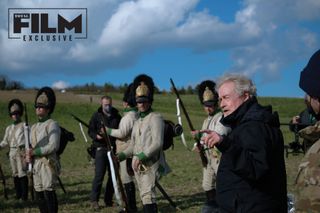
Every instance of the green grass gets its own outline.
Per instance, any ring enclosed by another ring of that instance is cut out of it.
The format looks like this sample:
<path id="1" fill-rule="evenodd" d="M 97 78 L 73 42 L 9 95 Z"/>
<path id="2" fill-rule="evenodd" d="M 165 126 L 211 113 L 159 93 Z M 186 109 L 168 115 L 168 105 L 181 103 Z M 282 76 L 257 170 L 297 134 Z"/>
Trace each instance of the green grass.
<path id="1" fill-rule="evenodd" d="M 86 149 L 89 145 L 85 143 L 80 131 L 78 123 L 68 113 L 73 113 L 85 121 L 89 121 L 92 114 L 98 107 L 98 103 L 90 103 L 89 98 L 85 98 L 81 102 L 77 95 L 70 96 L 74 98 L 60 98 L 61 94 L 57 94 L 57 103 L 55 111 L 52 117 L 60 123 L 60 125 L 75 133 L 76 141 L 68 144 L 61 158 L 62 169 L 61 178 L 67 191 L 66 196 L 59 187 L 57 191 L 60 212 L 91 212 L 89 198 L 94 171 L 93 167 L 88 160 Z M 202 174 L 202 168 L 200 159 L 197 154 L 186 150 L 181 143 L 179 137 L 175 141 L 174 149 L 166 151 L 167 160 L 172 170 L 170 174 L 162 178 L 160 182 L 163 187 L 180 208 L 184 212 L 200 212 L 205 196 L 201 188 Z M 9 162 L 6 153 L 9 150 L 5 149 L 0 151 L 0 161 L 6 176 L 7 184 L 9 191 L 9 201 L 4 200 L 2 189 L 0 185 L 0 212 L 38 212 L 35 204 L 31 201 L 24 205 L 14 199 L 13 181 L 11 177 L 11 171 L 9 166 Z M 299 113 L 304 107 L 303 100 L 294 98 L 259 98 L 261 105 L 272 105 L 274 110 L 278 111 L 281 122 L 286 123 L 295 115 Z M 153 106 L 154 110 L 160 112 L 164 118 L 177 122 L 175 103 L 175 97 L 169 93 L 165 95 L 156 95 Z M 195 128 L 200 128 L 205 117 L 204 113 L 196 95 L 183 95 L 182 98 Z M 298 163 L 303 155 L 295 156 L 290 155 L 286 160 L 288 183 L 288 191 L 292 193 L 294 177 L 297 171 Z M 7 113 L 7 106 L 8 100 L 0 99 L 0 139 L 2 139 L 6 126 L 11 123 Z M 160 212 L 175 212 L 175 211 L 158 191 L 158 203 Z M 27 102 L 29 119 L 29 123 L 34 123 L 36 119 L 34 111 L 32 99 L 25 100 L 21 99 Z M 289 131 L 287 126 L 281 126 L 286 143 L 293 141 L 293 134 Z M 182 114 L 186 138 L 190 148 L 193 143 L 191 139 L 185 117 Z M 110 94 L 114 99 L 114 105 L 121 111 L 121 94 Z M 101 212 L 117 212 L 117 208 L 105 208 Z M 139 200 L 138 206 L 140 210 L 143 209 Z M 101 195 L 100 204 L 103 204 Z"/>

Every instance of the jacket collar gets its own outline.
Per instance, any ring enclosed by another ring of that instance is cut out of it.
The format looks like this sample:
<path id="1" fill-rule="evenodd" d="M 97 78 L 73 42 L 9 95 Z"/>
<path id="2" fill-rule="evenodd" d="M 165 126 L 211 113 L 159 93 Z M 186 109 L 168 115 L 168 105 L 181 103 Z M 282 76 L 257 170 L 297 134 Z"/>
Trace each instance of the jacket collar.
<path id="1" fill-rule="evenodd" d="M 152 108 L 150 108 L 150 109 L 144 112 L 139 112 L 139 118 L 144 118 L 145 117 L 152 112 L 153 112 Z"/>
<path id="2" fill-rule="evenodd" d="M 39 118 L 38 121 L 42 123 L 48 120 L 49 118 L 50 120 L 50 116 L 48 114 L 48 116 L 43 118 Z"/>
<path id="3" fill-rule="evenodd" d="M 256 97 L 251 97 L 253 98 L 250 98 L 238 107 L 236 110 L 226 117 L 223 116 L 221 123 L 227 126 L 231 126 L 232 127 L 240 123 L 249 109 L 250 109 L 253 104 L 257 104 L 257 100 Z"/>

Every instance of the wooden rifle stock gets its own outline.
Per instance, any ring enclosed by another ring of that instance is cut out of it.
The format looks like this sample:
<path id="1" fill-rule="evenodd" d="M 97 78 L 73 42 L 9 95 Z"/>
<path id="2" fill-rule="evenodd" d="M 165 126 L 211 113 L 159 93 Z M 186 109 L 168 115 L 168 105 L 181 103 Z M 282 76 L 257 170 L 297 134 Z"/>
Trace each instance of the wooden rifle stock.
<path id="1" fill-rule="evenodd" d="M 179 100 L 180 105 L 185 116 L 187 120 L 190 130 L 193 131 L 195 130 L 193 126 L 189 116 L 183 103 L 183 102 L 180 97 L 178 90 L 176 88 L 174 83 L 172 79 L 170 77 L 170 81 L 174 92 Z M 199 139 L 196 139 L 196 143 L 198 150 L 199 148 L 199 153 L 202 163 L 203 167 L 206 167 L 208 163 L 208 161 L 205 155 L 203 146 L 201 144 Z"/>

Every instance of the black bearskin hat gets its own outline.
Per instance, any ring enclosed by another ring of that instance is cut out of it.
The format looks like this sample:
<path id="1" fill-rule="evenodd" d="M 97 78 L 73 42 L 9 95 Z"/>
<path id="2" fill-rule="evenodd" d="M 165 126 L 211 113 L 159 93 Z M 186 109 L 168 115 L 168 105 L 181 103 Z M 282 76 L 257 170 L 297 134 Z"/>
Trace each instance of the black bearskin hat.
<path id="1" fill-rule="evenodd" d="M 19 114 L 21 117 L 23 114 L 23 112 L 24 108 L 22 102 L 18 99 L 14 99 L 10 100 L 10 101 L 8 105 L 8 110 L 9 116 L 13 115 L 14 114 Z"/>
<path id="2" fill-rule="evenodd" d="M 200 102 L 204 105 L 209 107 L 216 106 L 217 106 L 218 102 L 218 94 L 215 90 L 215 82 L 214 82 L 210 80 L 208 80 L 201 82 L 198 86 L 198 94 Z"/>
<path id="3" fill-rule="evenodd" d="M 129 106 L 132 107 L 136 106 L 135 96 L 135 92 L 133 87 L 133 83 L 132 83 L 127 86 L 129 87 L 127 87 L 123 97 L 123 101 L 127 103 L 128 103 Z"/>
<path id="4" fill-rule="evenodd" d="M 320 98 L 320 50 L 319 50 L 313 54 L 309 61 L 307 65 L 303 70 L 300 75 L 300 79 L 299 84 L 300 88 L 306 92 L 306 93 L 312 97 L 315 97 Z"/>
<path id="5" fill-rule="evenodd" d="M 154 87 L 154 83 L 152 79 L 152 78 L 145 74 L 141 74 L 135 78 L 133 83 L 134 87 L 135 93 L 136 102 L 147 102 L 152 103 L 153 101 Z"/>
<path id="6" fill-rule="evenodd" d="M 38 92 L 35 101 L 35 107 L 40 106 L 42 106 L 46 108 L 50 109 L 50 110 L 49 114 L 53 113 L 55 107 L 56 101 L 56 97 L 54 91 L 49 87 L 42 87 Z"/>

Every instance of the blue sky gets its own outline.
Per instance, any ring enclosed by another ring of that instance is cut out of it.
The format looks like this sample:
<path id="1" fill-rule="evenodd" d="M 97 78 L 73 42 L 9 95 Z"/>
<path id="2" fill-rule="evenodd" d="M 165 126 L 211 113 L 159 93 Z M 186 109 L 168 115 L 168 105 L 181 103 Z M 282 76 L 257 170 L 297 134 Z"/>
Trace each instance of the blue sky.
<path id="1" fill-rule="evenodd" d="M 117 85 L 131 82 L 139 73 L 145 73 L 153 77 L 156 86 L 162 89 L 170 89 L 169 78 L 173 78 L 178 87 L 195 86 L 203 80 L 210 79 L 215 80 L 225 73 L 232 72 L 239 72 L 250 76 L 256 84 L 259 96 L 302 97 L 304 93 L 298 86 L 300 72 L 306 64 L 313 53 L 319 48 L 320 36 L 320 1 L 314 0 L 245 0 L 241 1 L 227 0 L 138 0 L 134 1 L 98 0 L 43 1 L 1 0 L 0 5 L 0 74 L 22 82 L 28 87 L 40 87 L 46 85 L 60 87 L 79 85 L 93 82 L 101 86 L 106 82 Z M 8 39 L 8 8 L 54 8 L 53 7 L 88 8 L 88 39 L 69 42 L 56 42 L 32 43 Z"/>

